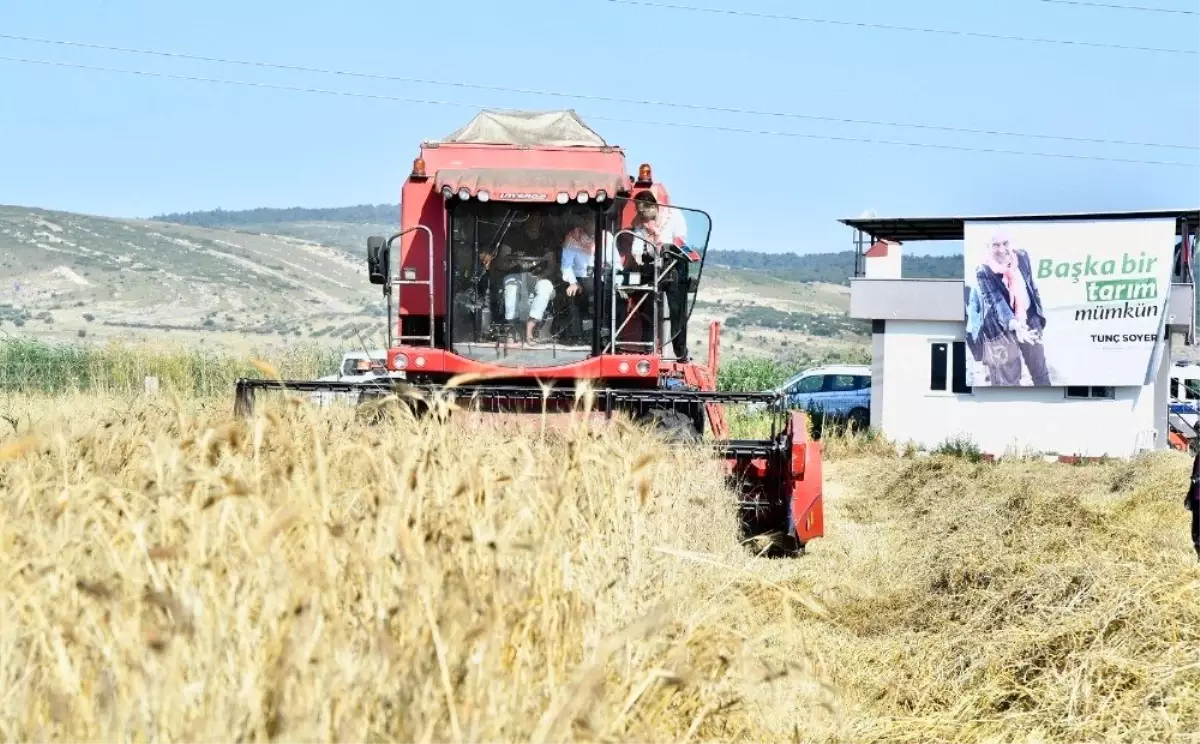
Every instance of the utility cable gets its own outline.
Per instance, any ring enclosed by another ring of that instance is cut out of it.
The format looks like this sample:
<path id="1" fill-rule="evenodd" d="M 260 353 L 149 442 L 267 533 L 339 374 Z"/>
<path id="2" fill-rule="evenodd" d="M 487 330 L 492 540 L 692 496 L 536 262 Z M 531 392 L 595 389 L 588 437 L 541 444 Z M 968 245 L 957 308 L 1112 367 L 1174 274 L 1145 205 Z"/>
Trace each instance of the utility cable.
<path id="1" fill-rule="evenodd" d="M 1199 11 L 1145 6 L 1135 6 L 1095 2 L 1090 2 L 1083 0 L 1037 0 L 1044 3 L 1058 4 L 1094 8 L 1160 13 L 1169 14 L 1200 15 Z"/>
<path id="2" fill-rule="evenodd" d="M 940 28 L 930 28 L 822 18 L 795 16 L 754 11 L 694 6 L 662 2 L 650 2 L 646 0 L 605 0 L 610 3 L 634 6 L 765 19 L 872 29 L 923 33 L 995 40 L 1061 45 L 1130 51 L 1188 55 L 1200 55 L 1200 51 L 1186 49 L 1149 47 L 1078 40 L 1008 35 Z"/>
<path id="3" fill-rule="evenodd" d="M 669 121 L 659 121 L 607 116 L 589 115 L 588 119 L 638 125 L 660 126 L 802 139 L 934 149 L 951 151 L 1032 156 L 1079 160 L 1167 166 L 1200 169 L 1200 164 L 1174 161 L 1164 161 L 1089 155 L 973 147 L 934 143 L 914 142 L 815 134 Z M 191 81 L 269 89 L 419 104 L 453 106 L 477 109 L 504 110 L 477 104 L 315 88 L 249 81 L 244 81 L 90 65 L 57 61 L 0 56 L 0 61 L 24 64 L 60 67 L 177 80 Z"/>
<path id="4" fill-rule="evenodd" d="M 390 75 L 201 55 L 0 33 L 0 39 L 185 60 L 386 81 L 573 99 L 609 103 L 662 107 L 696 111 L 850 124 L 938 131 L 976 135 L 999 136 L 1095 144 L 1131 146 L 1200 151 L 1200 146 L 1166 143 L 982 129 L 863 119 L 730 107 L 724 107 L 666 101 L 644 100 L 536 89 L 521 88 Z"/>

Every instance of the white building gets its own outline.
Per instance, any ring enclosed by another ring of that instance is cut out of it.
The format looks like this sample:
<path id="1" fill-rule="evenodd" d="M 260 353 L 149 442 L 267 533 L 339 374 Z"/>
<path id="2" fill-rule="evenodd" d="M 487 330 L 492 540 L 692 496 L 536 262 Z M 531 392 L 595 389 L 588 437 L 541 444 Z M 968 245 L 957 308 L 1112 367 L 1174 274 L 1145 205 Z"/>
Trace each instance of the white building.
<path id="1" fill-rule="evenodd" d="M 870 218 L 840 220 L 855 230 L 856 275 L 851 282 L 851 317 L 872 321 L 871 425 L 893 442 L 931 449 L 948 440 L 965 436 L 988 456 L 1039 455 L 1066 457 L 1127 457 L 1144 450 L 1168 448 L 1168 397 L 1172 351 L 1194 342 L 1196 305 L 1192 263 L 1200 210 L 1172 210 L 1151 212 L 902 219 Z M 965 224 L 977 222 L 1039 222 L 1173 219 L 1176 225 L 1175 263 L 1165 304 L 1165 338 L 1156 349 L 1162 352 L 1151 384 L 1125 387 L 968 387 L 967 365 L 974 363 L 966 343 L 968 287 L 963 280 L 905 277 L 901 267 L 903 246 L 914 241 L 963 241 Z M 1189 251 L 1181 250 L 1185 234 Z"/>

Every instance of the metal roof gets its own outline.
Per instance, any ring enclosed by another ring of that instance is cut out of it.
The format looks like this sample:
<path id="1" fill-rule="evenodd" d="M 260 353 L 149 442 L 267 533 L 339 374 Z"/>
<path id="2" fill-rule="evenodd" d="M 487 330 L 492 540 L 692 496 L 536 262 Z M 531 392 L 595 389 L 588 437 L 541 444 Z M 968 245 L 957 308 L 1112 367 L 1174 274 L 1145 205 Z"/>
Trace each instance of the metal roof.
<path id="1" fill-rule="evenodd" d="M 1174 210 L 1154 210 L 1080 213 L 1049 213 L 1010 215 L 892 218 L 850 218 L 838 220 L 843 224 L 861 230 L 876 240 L 888 240 L 900 242 L 923 241 L 963 241 L 965 223 L 979 221 L 1025 221 L 1102 220 L 1186 218 L 1191 225 L 1200 224 L 1200 209 L 1178 209 Z"/>

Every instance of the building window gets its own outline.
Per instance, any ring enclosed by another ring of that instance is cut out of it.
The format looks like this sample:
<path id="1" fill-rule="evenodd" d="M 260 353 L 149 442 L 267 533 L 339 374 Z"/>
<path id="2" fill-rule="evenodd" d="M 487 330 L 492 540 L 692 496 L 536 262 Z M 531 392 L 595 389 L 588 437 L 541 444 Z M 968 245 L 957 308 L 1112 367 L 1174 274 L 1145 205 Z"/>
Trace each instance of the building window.
<path id="1" fill-rule="evenodd" d="M 967 367 L 965 342 L 935 342 L 930 345 L 930 391 L 948 391 L 957 394 L 972 394 L 972 388 L 967 383 Z"/>
<path id="2" fill-rule="evenodd" d="M 1109 386 L 1068 386 L 1065 390 L 1065 397 L 1072 399 L 1111 399 L 1115 397 L 1115 392 L 1113 387 Z"/>
<path id="3" fill-rule="evenodd" d="M 952 392 L 959 394 L 968 394 L 972 393 L 972 389 L 967 383 L 967 373 L 966 350 L 965 342 L 954 342 L 952 348 Z"/>
<path id="4" fill-rule="evenodd" d="M 1200 379 L 1187 379 L 1182 381 L 1178 378 L 1172 378 L 1170 382 L 1170 397 L 1176 400 L 1185 399 L 1191 401 L 1200 400 Z"/>
<path id="5" fill-rule="evenodd" d="M 948 343 L 932 343 L 931 347 L 930 360 L 930 389 L 934 391 L 943 391 L 947 390 L 948 348 Z"/>

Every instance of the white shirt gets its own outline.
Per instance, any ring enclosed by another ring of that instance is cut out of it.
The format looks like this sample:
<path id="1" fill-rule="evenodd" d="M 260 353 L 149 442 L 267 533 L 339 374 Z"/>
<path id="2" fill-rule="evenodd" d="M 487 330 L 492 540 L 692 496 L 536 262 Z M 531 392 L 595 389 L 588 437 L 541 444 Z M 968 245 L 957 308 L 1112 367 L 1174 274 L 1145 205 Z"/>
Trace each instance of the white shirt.
<path id="1" fill-rule="evenodd" d="M 687 236 L 687 226 L 682 214 L 678 210 L 660 207 L 658 214 L 653 222 L 639 224 L 633 231 L 642 235 L 655 244 L 683 246 L 686 242 Z"/>
<path id="2" fill-rule="evenodd" d="M 594 242 L 590 235 L 580 227 L 570 232 L 564 240 L 560 262 L 563 281 L 570 285 L 576 283 L 580 277 L 586 277 L 594 264 L 594 254 L 590 247 Z M 605 230 L 603 234 L 603 255 L 605 263 L 611 265 L 615 274 L 616 268 L 614 260 L 614 243 L 613 236 Z"/>

